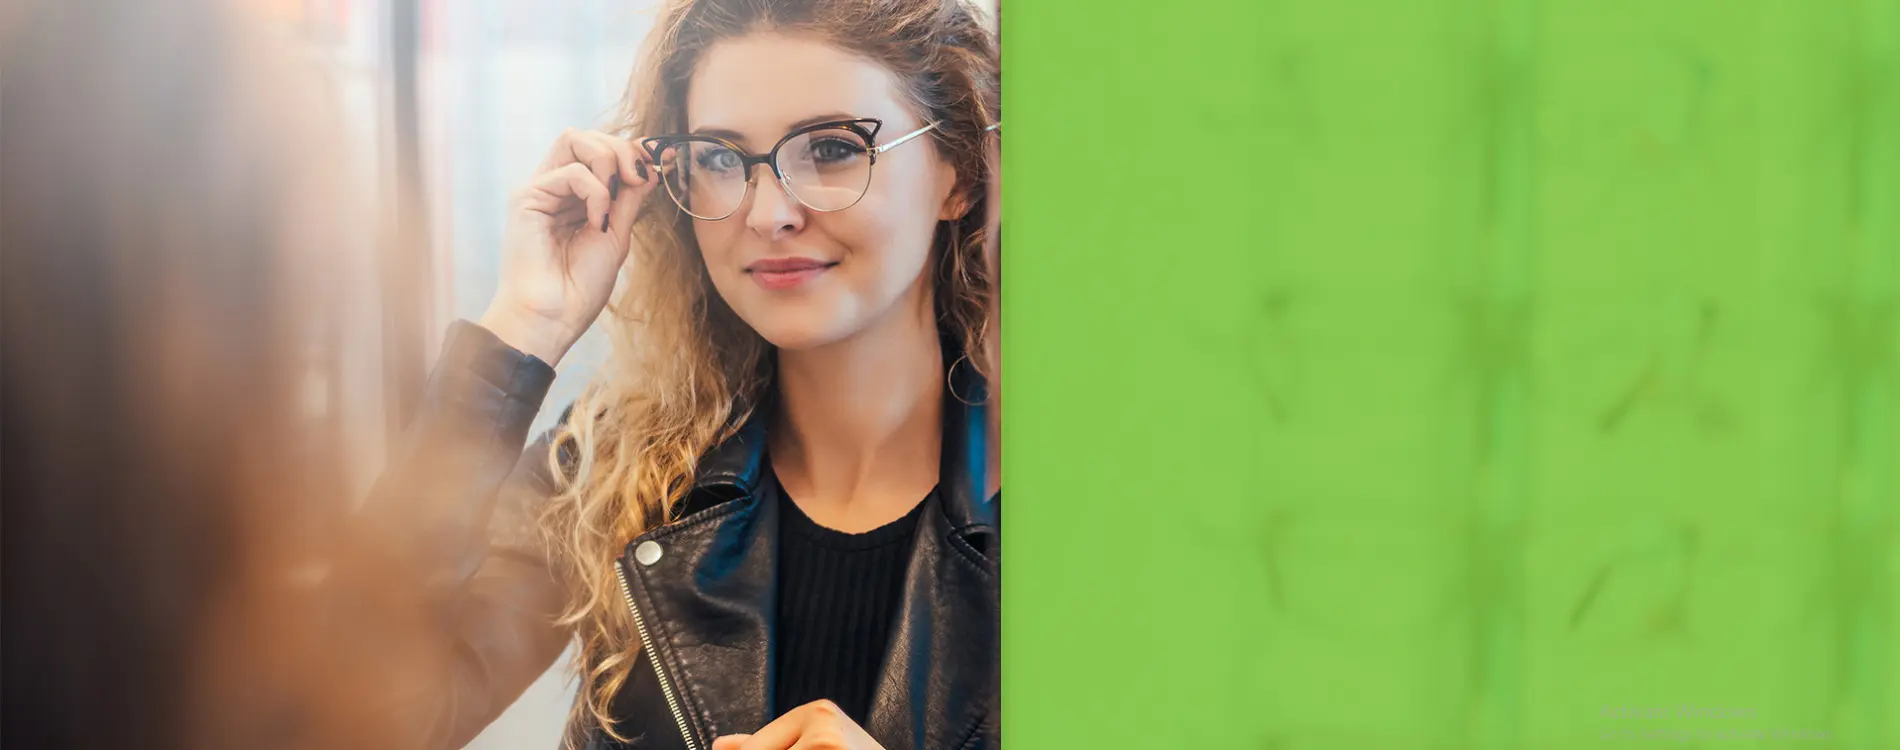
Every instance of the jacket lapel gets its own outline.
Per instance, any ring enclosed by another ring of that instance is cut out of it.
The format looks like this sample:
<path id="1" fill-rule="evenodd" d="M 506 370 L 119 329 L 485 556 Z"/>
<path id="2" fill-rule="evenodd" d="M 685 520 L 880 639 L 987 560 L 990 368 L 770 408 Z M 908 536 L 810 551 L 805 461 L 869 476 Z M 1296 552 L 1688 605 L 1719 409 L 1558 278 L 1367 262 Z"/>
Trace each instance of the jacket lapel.
<path id="1" fill-rule="evenodd" d="M 988 439 L 984 409 L 961 400 L 980 404 L 984 399 L 982 382 L 967 368 L 952 368 L 951 393 L 946 400 L 943 460 L 938 490 L 925 513 L 906 574 L 905 590 L 890 647 L 865 729 L 888 748 L 960 748 L 993 721 L 999 693 L 1000 591 L 996 546 L 998 535 L 998 500 L 984 496 Z"/>
<path id="2" fill-rule="evenodd" d="M 721 444 L 702 461 L 699 478 L 677 520 L 629 542 L 623 563 L 636 574 L 635 595 L 671 679 L 677 684 L 682 707 L 691 714 L 703 750 L 718 735 L 754 731 L 768 722 L 772 632 L 776 600 L 777 504 L 763 501 L 758 492 L 765 447 L 764 415 L 755 415 L 734 437 Z M 647 541 L 659 545 L 658 559 L 646 564 L 637 550 Z"/>

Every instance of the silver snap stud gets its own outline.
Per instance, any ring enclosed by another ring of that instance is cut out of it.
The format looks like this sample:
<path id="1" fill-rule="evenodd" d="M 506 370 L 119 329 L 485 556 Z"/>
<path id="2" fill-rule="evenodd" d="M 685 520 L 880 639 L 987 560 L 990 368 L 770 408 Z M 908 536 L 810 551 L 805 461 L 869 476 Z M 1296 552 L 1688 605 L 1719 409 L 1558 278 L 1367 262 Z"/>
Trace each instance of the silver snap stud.
<path id="1" fill-rule="evenodd" d="M 638 545 L 634 552 L 635 559 L 644 566 L 652 566 L 661 559 L 663 552 L 661 547 L 657 542 L 649 540 Z"/>

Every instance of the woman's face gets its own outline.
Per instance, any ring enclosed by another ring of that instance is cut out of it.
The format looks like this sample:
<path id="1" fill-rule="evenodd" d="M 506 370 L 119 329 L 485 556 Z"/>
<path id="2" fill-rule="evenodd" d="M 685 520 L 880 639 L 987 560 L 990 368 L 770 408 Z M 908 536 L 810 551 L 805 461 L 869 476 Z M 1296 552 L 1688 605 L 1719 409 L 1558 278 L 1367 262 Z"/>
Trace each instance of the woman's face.
<path id="1" fill-rule="evenodd" d="M 787 194 L 765 164 L 754 167 L 752 188 L 737 212 L 722 221 L 694 221 L 695 238 L 717 292 L 740 317 L 770 343 L 785 350 L 811 349 L 844 340 L 908 314 L 932 323 L 929 256 L 937 221 L 957 218 L 951 198 L 957 177 L 926 136 L 878 155 L 864 197 L 850 208 L 832 212 L 813 211 Z M 686 105 L 689 132 L 720 136 L 762 156 L 790 131 L 815 121 L 862 118 L 883 120 L 876 143 L 888 143 L 926 124 L 901 101 L 897 79 L 887 68 L 820 41 L 766 32 L 721 42 L 708 49 L 691 79 Z M 785 268 L 809 268 L 787 274 Z"/>

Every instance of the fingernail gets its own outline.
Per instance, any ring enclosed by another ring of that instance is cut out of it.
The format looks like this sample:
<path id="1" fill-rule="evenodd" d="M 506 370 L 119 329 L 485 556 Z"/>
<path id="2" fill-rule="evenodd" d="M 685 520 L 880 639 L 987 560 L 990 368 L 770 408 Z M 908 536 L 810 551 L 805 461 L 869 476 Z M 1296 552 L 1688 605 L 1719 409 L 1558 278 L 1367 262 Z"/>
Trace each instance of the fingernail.
<path id="1" fill-rule="evenodd" d="M 601 231 L 605 233 L 609 231 L 609 224 L 611 215 L 610 213 L 603 216 L 601 227 Z"/>
<path id="2" fill-rule="evenodd" d="M 636 172 L 642 180 L 650 179 L 649 178 L 646 162 L 636 162 Z"/>

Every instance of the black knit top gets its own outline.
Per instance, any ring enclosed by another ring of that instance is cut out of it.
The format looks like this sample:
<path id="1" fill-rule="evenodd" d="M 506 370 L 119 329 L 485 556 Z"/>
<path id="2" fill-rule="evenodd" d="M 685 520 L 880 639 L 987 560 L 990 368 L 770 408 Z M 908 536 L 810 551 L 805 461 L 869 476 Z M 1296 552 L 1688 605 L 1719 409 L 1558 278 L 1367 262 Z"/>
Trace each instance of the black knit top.
<path id="1" fill-rule="evenodd" d="M 830 699 L 861 725 L 865 723 L 903 593 L 904 579 L 919 517 L 927 502 L 920 502 L 905 516 L 882 527 L 859 534 L 850 534 L 823 527 L 806 515 L 780 487 L 777 494 L 780 511 L 776 655 L 773 699 L 775 717 L 814 700 Z"/>

